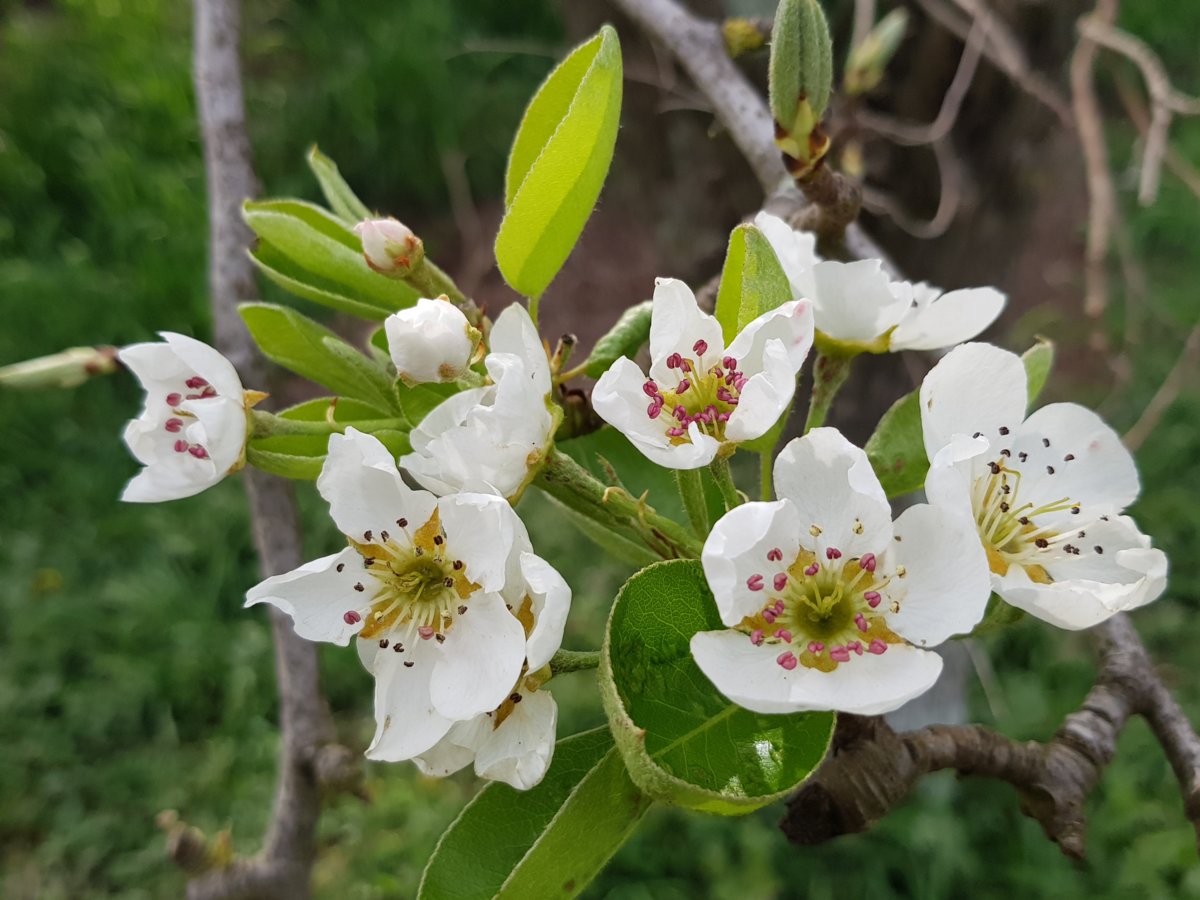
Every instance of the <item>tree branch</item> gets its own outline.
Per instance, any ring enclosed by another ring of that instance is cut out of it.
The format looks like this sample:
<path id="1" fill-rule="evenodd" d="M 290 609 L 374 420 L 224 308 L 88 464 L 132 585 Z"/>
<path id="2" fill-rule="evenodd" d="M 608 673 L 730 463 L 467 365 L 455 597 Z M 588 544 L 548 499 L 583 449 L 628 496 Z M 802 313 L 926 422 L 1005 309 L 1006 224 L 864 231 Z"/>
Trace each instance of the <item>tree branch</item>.
<path id="1" fill-rule="evenodd" d="M 1182 788 L 1185 812 L 1200 836 L 1200 740 L 1160 678 L 1128 618 L 1121 613 L 1096 629 L 1101 661 L 1096 679 L 1080 708 L 1068 716 L 1049 743 L 1017 742 L 980 725 L 936 726 L 898 734 L 881 718 L 841 717 L 832 752 L 812 778 L 790 800 L 781 827 L 792 842 L 806 846 L 867 829 L 899 803 L 922 776 L 943 769 L 1005 780 L 1017 789 L 1023 813 L 1037 820 L 1067 856 L 1083 859 L 1086 824 L 1084 804 L 1115 753 L 1117 739 L 1126 721 L 1135 714 L 1145 717 L 1164 750 Z"/>
<path id="2" fill-rule="evenodd" d="M 275 802 L 261 854 L 200 873 L 188 883 L 189 900 L 248 897 L 305 898 L 309 893 L 309 875 L 316 852 L 315 831 L 320 810 L 322 782 L 353 785 L 357 764 L 348 750 L 333 743 L 333 723 L 320 687 L 316 645 L 297 637 L 287 617 L 273 608 L 271 615 L 280 706 L 281 750 Z M 194 10 L 194 79 L 206 165 L 210 233 L 209 276 L 216 347 L 234 363 L 246 384 L 265 385 L 265 368 L 237 312 L 237 303 L 256 297 L 253 269 L 246 252 L 254 238 L 241 219 L 242 200 L 257 193 L 246 129 L 239 57 L 239 10 L 236 0 L 196 0 Z M 289 482 L 249 468 L 243 473 L 262 577 L 289 571 L 303 563 L 297 508 Z"/>

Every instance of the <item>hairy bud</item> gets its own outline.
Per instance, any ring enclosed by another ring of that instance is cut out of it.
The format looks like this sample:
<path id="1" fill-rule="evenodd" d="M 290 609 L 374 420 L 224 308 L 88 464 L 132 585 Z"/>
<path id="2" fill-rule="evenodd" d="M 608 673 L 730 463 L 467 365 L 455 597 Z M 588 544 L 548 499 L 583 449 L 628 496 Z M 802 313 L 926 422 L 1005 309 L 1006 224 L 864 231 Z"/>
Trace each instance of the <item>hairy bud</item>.
<path id="1" fill-rule="evenodd" d="M 829 101 L 832 84 L 832 46 L 826 19 L 818 0 L 781 0 L 775 16 L 772 35 L 769 76 L 770 107 L 776 123 L 776 142 L 787 155 L 806 161 L 819 159 L 827 147 L 827 140 L 820 136 L 818 127 Z"/>

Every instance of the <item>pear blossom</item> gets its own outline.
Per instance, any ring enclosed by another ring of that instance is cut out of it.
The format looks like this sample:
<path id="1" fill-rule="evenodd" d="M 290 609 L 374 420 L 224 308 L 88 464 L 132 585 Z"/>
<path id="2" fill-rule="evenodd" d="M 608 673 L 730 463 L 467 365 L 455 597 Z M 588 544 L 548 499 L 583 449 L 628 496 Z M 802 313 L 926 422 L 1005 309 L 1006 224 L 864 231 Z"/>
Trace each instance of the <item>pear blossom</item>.
<path id="1" fill-rule="evenodd" d="M 851 262 L 823 261 L 815 254 L 815 239 L 809 232 L 795 231 L 778 218 L 761 212 L 754 221 L 773 247 L 796 297 L 808 298 L 813 304 L 816 329 L 821 336 L 859 351 L 878 352 L 908 350 L 933 350 L 951 346 L 975 337 L 995 321 L 1006 303 L 1005 295 L 991 287 L 979 287 L 946 292 L 926 284 L 891 280 L 877 258 Z"/>
<path id="2" fill-rule="evenodd" d="M 142 414 L 128 423 L 123 440 L 144 469 L 127 484 L 120 499 L 129 502 L 158 502 L 192 496 L 214 485 L 243 465 L 248 423 L 248 410 L 266 395 L 244 390 L 233 365 L 215 349 L 191 337 L 162 331 L 163 341 L 131 345 L 118 351 L 118 358 L 139 380 L 147 394 Z"/>
<path id="3" fill-rule="evenodd" d="M 353 230 L 361 239 L 365 261 L 370 268 L 381 274 L 402 277 L 412 270 L 423 258 L 423 247 L 421 242 L 408 227 L 393 217 L 376 219 L 366 219 L 356 225 Z"/>
<path id="4" fill-rule="evenodd" d="M 468 368 L 480 335 L 458 308 L 444 296 L 437 299 L 420 298 L 414 306 L 391 315 L 384 322 L 389 353 L 400 378 L 407 383 L 440 383 L 453 382 L 462 376 Z"/>
<path id="5" fill-rule="evenodd" d="M 410 434 L 412 451 L 399 462 L 423 487 L 441 496 L 463 490 L 480 490 L 511 498 L 519 495 L 547 454 L 558 421 L 550 401 L 551 375 L 546 351 L 526 310 L 514 303 L 498 316 L 490 335 L 490 352 L 483 360 L 492 384 L 459 392 L 435 407 Z"/>
<path id="6" fill-rule="evenodd" d="M 931 503 L 970 520 L 988 557 L 993 590 L 1008 603 L 1061 628 L 1080 629 L 1098 624 L 1116 613 L 1155 601 L 1166 587 L 1167 559 L 1122 511 L 1137 498 L 1140 487 L 1135 463 L 1115 432 L 1093 412 L 1075 403 L 1051 403 L 1026 416 L 1027 376 L 1020 357 L 991 345 L 973 342 L 954 349 L 926 376 L 919 393 L 925 446 L 931 462 L 925 490 Z"/>
<path id="7" fill-rule="evenodd" d="M 774 484 L 779 501 L 743 503 L 718 520 L 703 548 L 702 565 L 726 630 L 694 634 L 690 646 L 698 666 L 724 695 L 741 706 L 763 714 L 825 709 L 873 716 L 893 710 L 932 687 L 942 669 L 942 657 L 926 648 L 969 630 L 982 618 L 990 592 L 986 557 L 969 524 L 960 517 L 927 504 L 910 507 L 893 523 L 889 504 L 864 452 L 831 428 L 817 428 L 788 444 L 775 461 Z"/>
<path id="8" fill-rule="evenodd" d="M 678 469 L 696 469 L 712 462 L 723 444 L 749 441 L 766 433 L 789 406 L 794 394 L 796 377 L 813 342 L 812 306 L 806 301 L 791 301 L 749 322 L 726 349 L 720 323 L 700 310 L 691 289 L 677 279 L 659 278 L 653 295 L 649 348 L 652 361 L 649 378 L 628 357 L 619 358 L 600 378 L 591 396 L 596 414 L 622 432 L 648 459 L 662 466 Z"/>
<path id="9" fill-rule="evenodd" d="M 268 602 L 291 616 L 298 636 L 345 646 L 354 639 L 363 665 L 374 675 L 377 728 L 366 756 L 395 762 L 425 753 L 445 738 L 455 724 L 496 710 L 509 698 L 525 670 L 544 667 L 560 642 L 571 593 L 557 573 L 533 553 L 525 527 L 507 502 L 495 495 L 464 493 L 441 498 L 405 485 L 388 450 L 375 438 L 349 427 L 344 435 L 331 435 L 328 457 L 316 484 L 349 547 L 285 574 L 266 579 L 247 593 L 247 606 Z"/>

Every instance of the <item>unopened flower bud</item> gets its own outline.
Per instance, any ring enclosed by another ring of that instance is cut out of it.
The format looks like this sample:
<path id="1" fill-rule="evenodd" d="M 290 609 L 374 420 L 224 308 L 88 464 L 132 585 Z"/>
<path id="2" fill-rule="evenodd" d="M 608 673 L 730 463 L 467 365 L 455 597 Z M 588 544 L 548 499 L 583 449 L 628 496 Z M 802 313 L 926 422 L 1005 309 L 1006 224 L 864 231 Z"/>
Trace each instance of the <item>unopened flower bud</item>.
<path id="1" fill-rule="evenodd" d="M 462 312 L 444 296 L 437 299 L 420 298 L 415 306 L 389 316 L 384 323 L 390 355 L 400 377 L 407 383 L 453 382 L 466 372 L 480 337 L 479 331 L 472 327 Z"/>
<path id="2" fill-rule="evenodd" d="M 769 74 L 769 101 L 776 128 L 776 142 L 782 151 L 793 158 L 807 162 L 819 160 L 827 148 L 828 140 L 819 133 L 819 126 L 829 101 L 832 85 L 832 46 L 827 22 L 818 0 L 780 0 L 773 24 Z"/>
<path id="3" fill-rule="evenodd" d="M 16 389 L 72 388 L 81 384 L 93 376 L 108 374 L 117 371 L 116 347 L 76 347 L 51 355 L 0 367 L 0 387 Z"/>
<path id="4" fill-rule="evenodd" d="M 367 219 L 356 225 L 353 231 L 361 237 L 364 256 L 369 267 L 379 273 L 396 277 L 403 277 L 413 270 L 423 259 L 423 244 L 407 226 L 391 217 L 382 219 Z"/>

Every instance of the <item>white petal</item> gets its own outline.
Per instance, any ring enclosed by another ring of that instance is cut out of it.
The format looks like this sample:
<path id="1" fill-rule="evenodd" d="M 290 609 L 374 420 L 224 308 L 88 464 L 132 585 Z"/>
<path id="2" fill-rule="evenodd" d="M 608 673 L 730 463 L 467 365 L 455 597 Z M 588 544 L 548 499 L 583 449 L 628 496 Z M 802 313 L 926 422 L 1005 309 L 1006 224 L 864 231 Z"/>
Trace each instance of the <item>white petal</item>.
<path id="1" fill-rule="evenodd" d="M 748 585 L 753 576 L 760 575 L 765 584 L 770 585 L 776 574 L 784 571 L 795 560 L 799 550 L 798 535 L 801 520 L 792 502 L 786 499 L 773 502 L 751 502 L 735 507 L 717 521 L 705 542 L 702 552 L 702 565 L 722 620 L 727 625 L 737 625 L 744 618 L 760 611 L 765 603 L 764 592 L 752 590 Z M 780 550 L 780 560 L 768 560 L 767 553 L 776 548 Z"/>
<path id="2" fill-rule="evenodd" d="M 487 715 L 481 715 L 469 720 L 455 723 L 441 740 L 434 746 L 420 755 L 412 757 L 412 761 L 423 774 L 433 777 L 445 777 L 458 771 L 474 761 L 477 750 L 490 736 L 492 731 L 491 720 Z"/>
<path id="3" fill-rule="evenodd" d="M 914 350 L 932 350 L 950 346 L 974 338 L 994 322 L 1003 309 L 1006 301 L 1005 295 L 990 287 L 949 291 L 924 307 L 918 307 L 907 313 L 891 335 L 889 348 L 894 351 L 905 349 Z"/>
<path id="4" fill-rule="evenodd" d="M 520 569 L 533 604 L 534 625 L 527 638 L 526 654 L 529 671 L 534 672 L 546 665 L 561 646 L 565 626 L 571 603 L 571 589 L 558 571 L 547 562 L 531 552 L 521 552 L 520 557 Z"/>
<path id="5" fill-rule="evenodd" d="M 210 398 L 184 401 L 179 408 L 193 414 L 201 425 L 200 433 L 193 436 L 189 428 L 188 440 L 203 446 L 212 461 L 217 477 L 224 477 L 234 465 L 241 461 L 247 437 L 247 416 L 244 404 L 241 400 L 218 396 Z"/>
<path id="6" fill-rule="evenodd" d="M 118 353 L 118 358 L 135 376 L 147 393 L 146 409 L 161 410 L 164 418 L 170 411 L 163 401 L 167 394 L 177 389 L 176 385 L 194 374 L 191 370 L 168 344 L 157 342 L 145 342 L 124 347 Z"/>
<path id="7" fill-rule="evenodd" d="M 520 674 L 525 657 L 525 632 L 519 621 L 506 607 L 500 594 L 477 592 L 467 601 L 468 613 L 458 616 L 448 632 L 435 668 L 431 685 L 433 703 L 439 713 L 451 719 L 461 720 L 496 709 L 512 690 Z M 433 641 L 417 641 L 427 644 Z"/>
<path id="8" fill-rule="evenodd" d="M 861 260 L 849 263 L 830 261 L 821 262 L 806 274 L 803 295 L 813 302 L 816 329 L 837 340 L 869 343 L 886 332 L 898 322 L 910 305 L 910 300 L 894 293 L 879 260 Z"/>
<path id="9" fill-rule="evenodd" d="M 754 224 L 765 236 L 773 249 L 797 297 L 802 293 L 802 273 L 806 272 L 822 260 L 816 253 L 816 236 L 810 232 L 794 230 L 780 218 L 765 212 L 760 212 L 755 216 Z"/>
<path id="10" fill-rule="evenodd" d="M 976 461 L 984 458 L 991 445 L 985 438 L 973 438 L 967 435 L 957 435 L 933 457 L 923 488 L 930 503 L 948 512 L 953 512 L 974 522 L 972 491 Z"/>
<path id="11" fill-rule="evenodd" d="M 136 502 L 140 503 L 161 502 L 190 497 L 200 493 L 219 482 L 223 476 L 211 472 L 211 462 L 209 474 L 194 473 L 190 476 L 164 470 L 162 466 L 147 466 L 127 483 L 120 498 L 124 502 Z"/>
<path id="12" fill-rule="evenodd" d="M 1027 379 L 1023 363 L 1017 355 L 988 344 L 973 343 L 962 345 L 950 351 L 926 376 L 920 388 L 919 398 L 926 451 L 930 459 L 957 434 L 973 435 L 979 432 L 991 442 L 997 438 L 1001 427 L 1013 430 L 1023 422 L 1027 399 Z"/>
<path id="13" fill-rule="evenodd" d="M 1021 502 L 1050 503 L 1066 497 L 1083 505 L 1082 515 L 1085 519 L 1094 515 L 1099 507 L 1115 507 L 1118 511 L 1131 504 L 1140 492 L 1139 476 L 1132 456 L 1122 443 L 1119 436 L 1093 411 L 1074 403 L 1056 403 L 1038 409 L 1016 430 L 1011 446 L 1014 457 L 1023 452 L 1027 454 L 1026 462 L 1017 464 L 1022 474 L 1019 495 Z M 1070 524 L 1079 520 L 1065 511 L 1053 520 Z"/>
<path id="14" fill-rule="evenodd" d="M 232 363 L 212 347 L 191 337 L 169 332 L 162 332 L 161 335 L 171 349 L 188 369 L 205 379 L 216 391 L 219 396 L 242 401 L 243 395 L 242 384 Z"/>
<path id="15" fill-rule="evenodd" d="M 557 706 L 552 696 L 544 690 L 523 694 L 523 699 L 483 743 L 476 756 L 475 771 L 481 777 L 504 782 L 518 790 L 529 790 L 541 781 L 552 759 L 556 739 Z"/>
<path id="16" fill-rule="evenodd" d="M 519 523 L 516 514 L 503 498 L 493 495 L 473 493 L 460 493 L 440 498 L 437 503 L 442 526 L 446 534 L 447 552 L 462 560 L 466 577 L 481 586 L 482 590 L 491 593 L 499 592 L 505 585 L 508 560 L 513 547 L 515 529 Z"/>
<path id="17" fill-rule="evenodd" d="M 739 361 L 739 371 L 748 376 L 752 376 L 763 370 L 762 354 L 770 340 L 780 340 L 787 352 L 787 359 L 793 375 L 800 370 L 812 346 L 814 333 L 812 304 L 807 301 L 801 300 L 787 303 L 754 319 L 738 334 L 726 352 Z"/>
<path id="18" fill-rule="evenodd" d="M 721 327 L 715 318 L 704 313 L 699 309 L 692 291 L 680 280 L 668 278 L 658 278 L 653 296 L 649 345 L 652 362 L 651 375 L 656 380 L 674 384 L 673 372 L 666 366 L 666 358 L 676 351 L 689 358 L 694 358 L 693 346 L 699 341 L 704 341 L 708 347 L 699 362 L 703 370 L 721 359 L 724 343 Z"/>
<path id="19" fill-rule="evenodd" d="M 790 405 L 795 392 L 796 372 L 787 356 L 787 351 L 780 340 L 771 339 L 762 354 L 762 371 L 750 378 L 741 391 L 739 403 L 726 424 L 725 436 L 728 440 L 737 442 L 751 440 L 766 433 Z"/>
<path id="20" fill-rule="evenodd" d="M 499 315 L 492 329 L 489 339 L 490 350 L 494 353 L 504 353 L 517 355 L 526 366 L 528 375 L 538 393 L 543 397 L 551 390 L 551 379 L 548 359 L 542 342 L 525 308 L 518 303 L 513 303 Z"/>
<path id="21" fill-rule="evenodd" d="M 359 608 L 363 604 L 352 587 L 362 567 L 362 557 L 351 547 L 340 552 L 309 562 L 290 572 L 268 578 L 247 592 L 245 607 L 265 602 L 272 604 L 293 619 L 295 632 L 302 638 L 345 646 L 362 627 L 362 622 L 348 624 L 343 617 L 347 611 Z M 336 570 L 339 565 L 344 567 L 343 573 Z"/>
<path id="22" fill-rule="evenodd" d="M 377 655 L 375 678 L 375 714 L 378 727 L 365 755 L 370 759 L 385 761 L 407 760 L 432 748 L 445 736 L 454 723 L 436 711 L 431 700 L 431 679 L 434 675 L 439 655 L 433 641 L 415 641 L 402 653 L 389 652 Z M 414 663 L 411 667 L 405 667 L 404 662 Z"/>
<path id="23" fill-rule="evenodd" d="M 833 710 L 863 715 L 879 715 L 897 708 L 932 687 L 942 668 L 941 656 L 903 644 L 893 644 L 881 655 L 866 654 L 853 657 L 829 673 L 801 666 L 786 671 L 776 661 L 780 649 L 766 644 L 754 646 L 745 635 L 732 631 L 698 633 L 692 638 L 691 649 L 698 666 L 720 691 L 733 702 L 753 711 L 767 714 L 814 710 Z"/>
<path id="24" fill-rule="evenodd" d="M 833 428 L 816 428 L 805 436 L 791 441 L 777 457 L 774 467 L 774 484 L 777 495 L 792 500 L 800 518 L 800 543 L 815 552 L 821 562 L 829 548 L 835 548 L 848 558 L 887 549 L 893 535 L 890 506 L 864 452 L 852 444 Z"/>
<path id="25" fill-rule="evenodd" d="M 367 531 L 389 530 L 396 541 L 406 541 L 406 530 L 396 526 L 397 519 L 406 518 L 413 529 L 418 528 L 432 516 L 435 499 L 429 492 L 412 490 L 403 483 L 391 454 L 378 439 L 348 427 L 344 435 L 332 434 L 329 439 L 328 455 L 317 481 L 318 492 L 329 503 L 331 516 L 342 533 L 361 541 Z"/>
<path id="26" fill-rule="evenodd" d="M 412 382 L 427 383 L 452 382 L 462 374 L 468 366 L 474 347 L 468 320 L 454 304 L 440 299 L 419 298 L 414 306 L 391 315 L 384 322 L 389 353 L 399 375 Z"/>
<path id="27" fill-rule="evenodd" d="M 908 508 L 895 522 L 894 560 L 906 569 L 905 579 L 894 578 L 889 588 L 903 590 L 900 612 L 887 615 L 887 626 L 907 640 L 920 646 L 935 646 L 953 635 L 968 633 L 983 617 L 992 590 L 987 558 L 973 521 L 969 517 L 948 513 L 925 503 Z"/>

